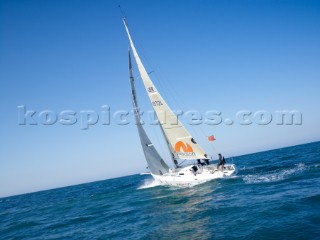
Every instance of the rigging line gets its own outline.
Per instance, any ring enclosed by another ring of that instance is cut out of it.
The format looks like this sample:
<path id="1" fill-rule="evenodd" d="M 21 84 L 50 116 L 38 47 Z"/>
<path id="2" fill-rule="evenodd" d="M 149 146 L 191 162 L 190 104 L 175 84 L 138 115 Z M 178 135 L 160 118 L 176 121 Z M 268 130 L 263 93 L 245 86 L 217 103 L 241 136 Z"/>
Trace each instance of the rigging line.
<path id="1" fill-rule="evenodd" d="M 123 19 L 127 18 L 126 17 L 126 15 L 120 4 L 118 6 L 121 13 Z"/>
<path id="2" fill-rule="evenodd" d="M 144 64 L 146 67 L 146 69 L 154 69 L 153 65 L 154 66 L 156 66 L 151 59 L 150 60 L 146 53 L 144 52 L 148 53 L 147 52 L 143 46 L 144 45 L 142 39 L 140 44 L 140 40 L 135 43 L 137 49 L 139 49 L 139 54 L 144 63 Z M 170 88 L 166 87 L 163 86 L 163 82 L 158 80 L 157 74 L 154 74 L 152 78 L 157 80 L 155 83 L 156 88 L 160 89 L 161 95 L 165 97 L 164 98 L 165 101 L 169 99 L 169 97 L 164 89 L 169 90 L 167 89 L 171 90 Z M 150 74 L 156 72 L 153 70 L 147 73 L 150 75 Z M 131 34 L 134 39 L 134 33 L 131 33 Z M 172 96 L 174 96 L 174 94 L 169 94 Z M 140 78 L 141 80 L 141 75 Z M 170 103 L 169 105 L 171 105 Z"/>
<path id="3" fill-rule="evenodd" d="M 162 81 L 159 81 L 159 76 L 158 78 L 157 74 L 154 74 L 152 78 L 155 84 L 156 88 L 160 90 L 161 94 L 164 98 L 164 99 L 168 104 L 169 106 L 171 105 L 172 107 L 172 101 L 174 95 L 171 89 L 164 85 L 166 83 Z M 140 51 L 145 63 L 148 67 L 147 68 L 155 69 L 152 67 L 157 65 L 153 63 L 143 52 L 143 51 Z M 153 69 L 149 74 L 155 72 Z M 142 50 L 143 50 L 143 47 L 138 47 Z M 169 101 L 171 98 L 171 101 L 168 103 L 168 99 Z M 175 101 L 173 101 L 173 102 L 177 102 Z M 176 107 L 175 105 L 174 107 Z M 154 81 L 155 80 L 157 81 Z"/>
<path id="4" fill-rule="evenodd" d="M 174 92 L 167 86 L 165 81 L 159 80 L 159 79 L 156 73 L 155 76 L 154 74 L 156 80 L 157 79 L 156 83 L 156 87 L 158 86 L 164 91 L 161 91 L 161 96 L 162 94 L 165 98 L 165 100 L 167 100 L 172 99 L 175 104 L 178 105 L 178 108 L 182 109 L 181 106 L 179 106 L 178 102 L 175 97 L 176 93 L 177 92 Z M 144 61 L 144 63 L 147 67 L 148 70 L 148 68 L 155 69 L 151 66 L 153 66 L 157 65 L 153 63 L 154 62 L 150 60 L 144 52 L 147 52 L 143 46 L 145 44 L 140 44 L 140 41 L 138 41 L 137 40 L 136 45 L 140 51 L 139 50 L 140 55 Z M 154 72 L 154 70 L 150 72 L 148 73 L 150 74 Z M 168 96 L 166 92 L 167 92 L 170 94 L 170 98 L 169 95 Z M 132 34 L 131 32 L 131 34 L 134 38 L 134 33 Z M 169 105 L 171 105 L 170 102 Z"/>
<path id="5" fill-rule="evenodd" d="M 167 85 L 165 81 L 160 81 L 158 80 L 159 84 L 161 85 L 162 89 L 165 89 L 169 91 L 167 92 L 171 92 L 171 95 L 170 93 L 171 98 L 175 104 L 176 105 L 180 108 L 181 111 L 182 109 L 181 105 L 180 105 L 178 100 L 176 98 L 177 95 L 176 92 L 172 94 L 172 89 L 172 88 L 167 87 Z M 197 135 L 197 138 L 202 139 L 199 134 L 198 132 L 192 131 L 190 131 L 194 133 L 191 135 Z M 183 124 L 185 125 L 182 120 L 182 119 L 177 116 L 177 117 L 182 123 Z M 187 129 L 188 131 L 193 130 L 195 130 L 194 126 L 193 128 L 192 126 L 191 129 Z M 181 101 L 181 98 L 178 99 Z M 158 76 L 156 77 L 158 78 Z"/>
<path id="6" fill-rule="evenodd" d="M 199 133 L 197 127 L 193 126 L 191 126 L 189 130 L 190 132 L 190 129 L 193 134 L 191 135 L 196 135 L 199 140 L 203 139 L 203 138 L 207 139 L 208 136 L 205 134 L 203 128 L 202 130 L 202 126 L 199 126 L 201 133 Z M 212 149 L 215 154 L 217 154 L 218 151 L 209 143 L 205 142 L 206 148 L 207 150 Z M 172 97 L 172 99 L 178 107 L 182 110 L 181 105 L 180 107 L 179 101 L 176 100 L 176 98 L 175 94 L 170 94 Z M 170 90 L 170 92 L 172 92 L 171 88 L 168 88 L 166 82 L 158 81 L 163 89 L 165 88 Z M 181 97 L 180 100 L 181 102 Z"/>
<path id="7" fill-rule="evenodd" d="M 172 89 L 174 88 L 168 86 L 167 82 L 162 80 L 162 77 L 160 76 L 156 76 L 157 84 L 158 82 L 160 86 L 164 93 L 163 95 L 172 103 L 169 103 L 171 106 L 173 102 L 174 106 L 175 104 L 174 108 L 178 108 L 177 107 L 179 108 L 174 110 L 183 110 L 180 104 L 179 103 L 178 99 L 182 100 L 180 99 L 182 98 L 178 96 L 177 91 L 173 91 Z M 168 94 L 165 93 L 168 92 Z"/>
<path id="8" fill-rule="evenodd" d="M 177 165 L 180 166 L 187 160 L 183 160 L 182 162 Z"/>
<path id="9" fill-rule="evenodd" d="M 185 99 L 180 97 L 182 96 L 181 95 L 179 91 L 174 91 L 172 90 L 173 88 L 169 86 L 168 85 L 167 81 L 163 81 L 162 79 L 171 79 L 169 78 L 160 76 L 161 74 L 160 72 L 159 76 L 156 76 L 157 82 L 161 85 L 162 89 L 167 91 L 170 95 L 170 99 L 171 98 L 173 103 L 181 110 L 183 110 L 183 109 L 179 102 L 180 101 L 182 105 L 186 106 L 185 102 L 181 99 Z M 165 94 L 165 91 L 164 92 Z M 167 99 L 167 96 L 166 97 Z"/>
<path id="10" fill-rule="evenodd" d="M 201 138 L 202 140 L 201 136 L 202 134 L 202 137 L 206 138 L 208 137 L 206 133 L 205 135 L 204 129 L 203 131 L 201 124 L 199 127 L 199 128 L 201 132 L 199 135 L 198 129 L 194 126 L 192 126 L 190 127 L 200 140 Z M 178 92 L 175 92 L 175 94 L 169 94 L 171 95 L 173 100 L 178 107 L 182 110 L 182 108 L 180 104 L 179 103 L 176 98 L 178 97 L 180 101 L 181 101 L 183 105 L 185 105 L 184 101 L 181 100 L 184 99 L 180 97 Z M 162 85 L 164 85 L 164 88 L 169 89 L 170 92 L 172 92 L 171 88 L 168 88 L 166 84 L 166 82 L 160 81 L 158 82 Z M 217 151 L 211 144 L 206 143 L 207 147 L 209 145 L 209 148 L 212 148 L 214 152 L 218 152 Z"/>
<path id="11" fill-rule="evenodd" d="M 216 154 L 218 154 L 219 150 L 218 152 L 217 149 L 213 146 L 213 142 L 211 145 L 209 142 L 206 142 L 209 147 L 212 148 L 213 152 Z M 202 128 L 201 124 L 200 126 L 199 124 L 199 128 L 203 135 L 207 138 L 210 136 L 207 136 Z"/>
<path id="12" fill-rule="evenodd" d="M 174 96 L 175 96 L 176 92 L 174 92 L 167 86 L 165 81 L 160 80 L 156 73 L 155 76 L 154 74 L 156 80 L 155 84 L 157 88 L 160 88 L 161 94 L 162 95 L 163 95 L 165 100 L 167 100 L 172 99 L 175 104 L 178 105 L 176 100 Z M 144 62 L 147 67 L 147 69 L 154 69 L 153 65 L 154 66 L 157 66 L 145 53 L 147 53 L 147 52 L 143 46 L 143 44 L 140 44 L 139 40 L 136 44 L 140 50 L 139 52 L 141 57 L 144 61 Z M 169 105 L 172 105 L 172 100 L 170 104 L 169 102 Z M 170 95 L 170 98 L 169 96 L 167 93 L 167 91 Z M 181 108 L 179 105 L 178 107 L 181 109 Z M 155 71 L 150 71 L 153 72 Z"/>
<path id="13" fill-rule="evenodd" d="M 160 147 L 161 155 L 163 159 L 167 159 L 168 157 L 168 153 L 165 151 L 163 141 L 161 141 L 159 137 L 159 133 L 157 134 L 158 129 L 156 128 L 156 124 L 155 126 L 150 126 L 145 130 L 149 129 L 149 132 L 152 128 L 153 139 L 152 142 L 156 142 L 158 147 Z M 144 96 L 140 98 L 140 103 L 142 103 L 142 105 L 146 107 L 146 106 L 150 104 L 149 100 L 147 100 L 148 98 L 146 95 L 142 95 Z M 143 91 L 145 91 L 145 88 L 141 81 L 138 81 L 136 85 L 138 85 L 138 89 L 139 88 Z M 144 123 L 150 124 L 150 122 L 146 113 L 145 111 L 144 113 L 145 119 Z M 140 74 L 137 78 L 141 78 Z"/>
<path id="14" fill-rule="evenodd" d="M 203 139 L 201 138 L 203 137 L 207 137 L 206 135 L 200 127 L 200 129 L 202 132 L 200 135 L 199 132 L 198 132 L 196 127 L 192 126 L 190 127 L 193 131 L 191 132 L 195 133 L 191 135 L 195 135 L 194 134 L 200 139 Z M 172 97 L 172 99 L 178 107 L 182 110 L 182 108 L 180 104 L 179 105 L 179 101 L 177 101 L 176 97 L 178 97 L 181 102 L 183 102 L 181 97 L 179 97 L 177 92 L 174 94 L 170 94 Z M 169 90 L 169 92 L 172 92 L 171 88 L 168 88 L 166 82 L 161 81 L 157 81 L 163 86 L 165 86 L 162 88 L 165 88 Z M 185 105 L 184 103 L 183 105 Z M 202 134 L 202 137 L 201 136 Z"/>
<path id="15" fill-rule="evenodd" d="M 159 134 L 157 134 L 157 130 L 159 133 L 159 129 L 156 128 L 156 124 L 155 126 L 151 126 L 151 127 L 153 130 L 153 132 L 155 136 L 156 140 L 159 145 L 161 150 L 163 160 L 164 159 L 168 159 L 171 157 L 168 157 L 168 151 L 165 151 L 164 142 L 162 141 L 161 140 L 159 136 Z"/>
<path id="16" fill-rule="evenodd" d="M 203 139 L 203 138 L 207 139 L 208 135 L 206 134 L 205 133 L 201 125 L 200 124 L 199 129 L 196 127 L 198 126 L 191 126 L 188 130 L 194 133 L 191 135 L 196 135 L 199 140 Z M 213 145 L 205 141 L 206 148 L 207 150 L 212 149 L 213 153 L 215 153 L 217 156 L 218 151 Z M 179 103 L 179 101 L 176 100 L 176 96 L 179 94 L 176 95 L 174 94 L 170 94 L 172 97 L 172 99 L 178 107 L 182 110 L 181 106 Z M 172 92 L 171 88 L 168 88 L 166 82 L 160 81 L 158 80 L 163 90 L 164 88 L 169 89 L 169 92 Z M 180 98 L 180 102 L 181 101 L 182 98 Z M 200 130 L 200 134 L 199 131 L 197 130 Z M 212 155 L 211 153 L 210 155 Z"/>
<path id="17" fill-rule="evenodd" d="M 208 154 L 212 156 L 214 154 L 216 154 L 217 155 L 219 151 L 217 151 L 217 150 L 213 145 L 213 143 L 208 142 L 208 135 L 206 134 L 205 133 L 203 129 L 202 128 L 201 123 L 200 125 L 194 126 L 192 128 L 193 132 L 199 137 L 202 133 L 202 137 L 203 135 L 205 139 L 204 142 L 205 145 L 207 150 L 211 152 L 212 149 L 212 154 Z M 199 136 L 199 131 L 198 131 L 199 129 L 201 133 Z M 199 126 L 199 128 L 196 127 Z M 203 143 L 203 141 L 200 142 Z M 200 139 L 202 139 L 201 137 Z"/>
<path id="18" fill-rule="evenodd" d="M 207 141 L 208 141 L 206 136 L 203 134 L 202 135 L 205 136 L 205 140 L 204 141 L 200 141 L 200 142 L 205 144 L 205 148 L 207 151 L 206 150 L 207 154 L 209 150 L 209 154 L 209 155 L 213 155 L 211 154 L 210 153 L 211 151 L 210 150 L 211 146 L 210 145 Z M 201 136 L 201 132 L 200 134 L 197 128 L 198 127 L 193 126 L 195 127 L 192 127 L 192 129 L 195 135 L 197 135 L 201 140 L 204 139 L 199 136 Z"/>
<path id="19" fill-rule="evenodd" d="M 211 158 L 212 157 L 214 157 L 212 155 L 218 155 L 219 151 L 213 146 L 213 143 L 207 142 L 206 142 L 206 146 L 209 147 L 210 150 L 212 150 Z M 208 136 L 206 136 L 207 141 L 208 141 Z"/>
<path id="20" fill-rule="evenodd" d="M 180 95 L 179 92 L 175 92 L 173 93 L 175 94 L 171 94 L 172 98 L 172 99 L 177 106 L 182 110 L 183 109 L 180 104 L 178 100 L 180 100 L 180 103 L 181 101 L 183 105 L 187 105 L 184 103 L 186 102 L 181 100 L 182 98 L 178 95 Z M 194 130 L 197 134 L 200 139 L 202 139 L 201 136 L 202 134 L 202 137 L 206 138 L 208 137 L 207 134 L 205 134 L 203 129 L 201 128 L 204 127 L 200 125 L 199 128 L 201 132 L 201 134 L 199 134 L 196 127 L 194 126 L 189 127 Z M 168 87 L 166 82 L 161 80 L 160 81 L 160 77 L 156 76 L 157 79 L 163 89 L 165 89 L 164 88 L 168 90 L 168 92 L 173 92 L 172 90 L 173 89 Z M 214 152 L 216 152 L 215 148 L 209 144 L 209 148 L 213 148 Z M 208 145 L 207 143 L 206 145 Z M 181 118 L 180 119 L 181 121 Z"/>
<path id="21" fill-rule="evenodd" d="M 135 76 L 135 80 L 141 79 L 142 82 L 142 79 L 140 75 L 139 74 L 136 78 Z M 153 70 L 149 72 L 148 71 L 148 75 L 150 75 L 154 72 L 156 71 Z"/>

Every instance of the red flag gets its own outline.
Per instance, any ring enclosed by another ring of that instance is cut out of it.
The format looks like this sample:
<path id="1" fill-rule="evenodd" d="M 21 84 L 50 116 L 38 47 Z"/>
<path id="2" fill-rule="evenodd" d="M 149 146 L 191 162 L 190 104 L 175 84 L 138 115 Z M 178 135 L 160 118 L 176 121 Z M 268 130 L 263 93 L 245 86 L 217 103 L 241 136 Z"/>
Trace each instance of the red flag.
<path id="1" fill-rule="evenodd" d="M 216 140 L 213 135 L 212 135 L 208 137 L 208 141 L 212 141 Z"/>

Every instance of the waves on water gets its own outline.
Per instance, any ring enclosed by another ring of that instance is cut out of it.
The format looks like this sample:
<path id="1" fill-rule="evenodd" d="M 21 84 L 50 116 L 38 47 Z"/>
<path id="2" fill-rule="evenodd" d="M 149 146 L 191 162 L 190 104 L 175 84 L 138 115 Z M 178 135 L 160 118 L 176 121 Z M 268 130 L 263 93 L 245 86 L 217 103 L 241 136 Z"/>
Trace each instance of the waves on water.
<path id="1" fill-rule="evenodd" d="M 276 239 L 320 239 L 320 142 L 302 145 L 236 157 L 233 160 L 240 170 L 238 176 L 234 178 L 217 179 L 191 188 L 176 188 L 162 186 L 149 175 L 136 175 L 23 195 L 0 199 L 0 239 L 120 239 Z"/>
<path id="2" fill-rule="evenodd" d="M 152 178 L 153 179 L 145 179 L 142 184 L 143 185 L 141 185 L 136 189 L 143 189 L 152 188 L 157 186 L 161 186 L 162 184 L 158 181 Z"/>
<path id="3" fill-rule="evenodd" d="M 300 174 L 302 171 L 306 170 L 306 167 L 304 163 L 298 163 L 300 164 L 296 164 L 294 167 L 287 169 L 278 169 L 274 171 L 267 173 L 259 172 L 261 173 L 254 174 L 250 174 L 243 177 L 244 182 L 248 184 L 256 183 L 260 183 L 273 182 L 280 181 L 288 178 L 294 175 Z"/>

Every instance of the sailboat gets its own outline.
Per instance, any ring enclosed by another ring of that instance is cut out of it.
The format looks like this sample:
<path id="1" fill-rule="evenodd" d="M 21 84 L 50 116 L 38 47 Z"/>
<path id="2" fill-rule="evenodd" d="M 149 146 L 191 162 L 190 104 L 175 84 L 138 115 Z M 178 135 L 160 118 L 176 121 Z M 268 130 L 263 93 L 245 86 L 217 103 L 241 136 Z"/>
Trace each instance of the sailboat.
<path id="1" fill-rule="evenodd" d="M 129 77 L 132 101 L 135 119 L 142 147 L 148 166 L 150 173 L 160 184 L 178 187 L 190 187 L 219 178 L 229 177 L 237 174 L 237 167 L 233 164 L 226 164 L 220 169 L 215 165 L 209 162 L 210 158 L 183 125 L 164 100 L 155 86 L 145 68 L 137 52 L 135 47 L 127 25 L 126 19 L 122 18 L 127 33 L 130 45 L 129 52 Z M 130 48 L 132 52 L 140 74 L 143 83 L 154 110 L 160 123 L 160 128 L 171 156 L 173 167 L 170 168 L 160 155 L 150 140 L 141 122 L 141 114 L 140 116 L 136 92 L 135 83 L 131 59 Z M 183 162 L 187 162 L 187 164 L 180 164 Z"/>

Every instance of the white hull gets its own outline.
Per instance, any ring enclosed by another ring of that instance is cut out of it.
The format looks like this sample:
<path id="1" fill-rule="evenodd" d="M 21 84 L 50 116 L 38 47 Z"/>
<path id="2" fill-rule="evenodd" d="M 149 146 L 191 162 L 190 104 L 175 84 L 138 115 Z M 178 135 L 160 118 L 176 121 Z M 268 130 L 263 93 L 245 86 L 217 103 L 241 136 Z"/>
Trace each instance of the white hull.
<path id="1" fill-rule="evenodd" d="M 223 169 L 220 167 L 217 171 L 217 165 L 203 165 L 205 166 L 197 165 L 191 165 L 176 169 L 171 170 L 170 172 L 162 175 L 151 174 L 154 178 L 162 184 L 171 186 L 180 187 L 190 187 L 210 181 L 214 179 L 220 178 L 224 178 L 236 175 L 238 170 L 234 164 L 225 164 Z M 193 168 L 195 166 L 199 169 L 195 172 Z"/>

